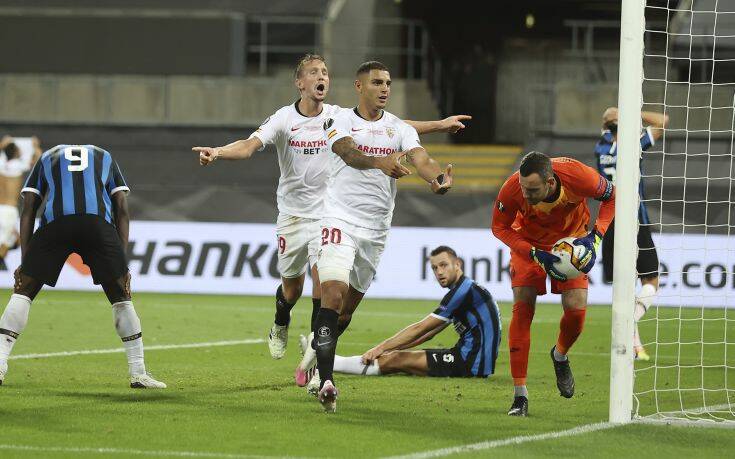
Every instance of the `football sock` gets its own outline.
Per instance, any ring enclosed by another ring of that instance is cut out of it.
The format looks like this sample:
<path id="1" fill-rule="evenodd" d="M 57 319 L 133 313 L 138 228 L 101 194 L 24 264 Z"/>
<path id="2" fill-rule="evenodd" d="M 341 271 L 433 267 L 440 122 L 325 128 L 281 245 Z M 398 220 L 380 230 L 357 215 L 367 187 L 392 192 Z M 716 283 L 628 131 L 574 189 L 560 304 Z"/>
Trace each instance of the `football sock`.
<path id="1" fill-rule="evenodd" d="M 312 298 L 312 302 L 313 306 L 311 318 L 311 332 L 315 332 L 316 319 L 319 311 L 321 307 L 321 298 Z"/>
<path id="2" fill-rule="evenodd" d="M 31 304 L 31 299 L 23 295 L 13 294 L 10 299 L 0 319 L 0 363 L 6 363 L 14 345 L 21 332 L 23 331 L 27 323 Z"/>
<path id="3" fill-rule="evenodd" d="M 343 333 L 348 327 L 351 321 L 352 316 L 348 316 L 340 316 L 338 322 L 338 335 L 336 336 L 341 336 Z M 344 318 L 347 317 L 346 319 Z"/>
<path id="4" fill-rule="evenodd" d="M 112 306 L 113 317 L 115 328 L 123 343 L 127 358 L 130 375 L 142 374 L 145 373 L 144 355 L 141 325 L 139 318 L 134 308 L 132 301 L 115 302 Z"/>
<path id="5" fill-rule="evenodd" d="M 566 355 L 571 347 L 580 335 L 583 329 L 586 313 L 586 309 L 566 309 L 560 321 L 560 331 L 555 349 L 560 355 Z"/>
<path id="6" fill-rule="evenodd" d="M 657 292 L 653 285 L 649 284 L 643 284 L 636 298 L 636 308 L 634 314 L 634 318 L 636 322 L 639 321 L 650 307 L 651 306 Z"/>
<path id="7" fill-rule="evenodd" d="M 339 315 L 336 311 L 322 307 L 318 313 L 316 325 L 317 332 L 315 333 L 317 364 L 321 381 L 320 388 L 326 380 L 333 380 L 333 371 L 337 341 L 337 324 Z"/>
<path id="8" fill-rule="evenodd" d="M 274 321 L 276 325 L 283 326 L 288 326 L 290 322 L 290 316 L 291 310 L 296 304 L 288 303 L 283 295 L 282 285 L 279 285 L 276 294 L 276 312 Z"/>
<path id="9" fill-rule="evenodd" d="M 555 360 L 559 362 L 563 362 L 568 360 L 568 357 L 564 354 L 562 354 L 557 350 L 556 345 L 553 350 L 553 356 Z"/>
<path id="10" fill-rule="evenodd" d="M 334 371 L 337 372 L 350 374 L 372 376 L 381 374 L 377 360 L 374 361 L 367 365 L 363 364 L 361 360 L 362 356 L 354 356 L 346 357 L 335 355 L 334 362 Z"/>
<path id="11" fill-rule="evenodd" d="M 514 387 L 514 397 L 517 397 L 522 396 L 528 398 L 528 393 L 527 386 L 525 385 L 517 385 L 515 386 Z"/>
<path id="12" fill-rule="evenodd" d="M 633 340 L 634 348 L 639 348 L 643 347 L 640 337 L 638 329 L 638 324 L 636 321 L 634 324 L 634 331 Z"/>
<path id="13" fill-rule="evenodd" d="M 529 350 L 530 346 L 530 331 L 534 313 L 534 308 L 524 302 L 518 302 L 513 305 L 513 312 L 509 329 L 509 338 L 510 358 L 511 372 L 515 386 L 525 386 L 526 382 Z"/>

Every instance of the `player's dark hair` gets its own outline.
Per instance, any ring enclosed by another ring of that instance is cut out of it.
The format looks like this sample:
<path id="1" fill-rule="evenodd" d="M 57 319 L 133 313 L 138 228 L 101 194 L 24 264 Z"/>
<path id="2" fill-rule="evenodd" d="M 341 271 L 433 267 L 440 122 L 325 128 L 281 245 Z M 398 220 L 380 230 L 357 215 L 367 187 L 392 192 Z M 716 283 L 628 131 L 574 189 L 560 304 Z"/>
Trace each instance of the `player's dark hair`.
<path id="1" fill-rule="evenodd" d="M 521 176 L 527 177 L 536 172 L 541 178 L 545 180 L 553 176 L 553 172 L 551 160 L 549 157 L 542 153 L 534 151 L 531 151 L 523 157 L 520 163 L 519 171 Z"/>
<path id="2" fill-rule="evenodd" d="M 372 70 L 376 70 L 389 71 L 388 67 L 384 64 L 380 62 L 376 61 L 369 61 L 365 62 L 359 66 L 356 72 L 356 76 L 361 76 L 359 75 L 368 73 Z"/>
<path id="3" fill-rule="evenodd" d="M 437 247 L 430 252 L 430 256 L 436 256 L 442 253 L 446 253 L 448 254 L 452 257 L 456 259 L 458 257 L 455 251 L 451 248 L 447 246 L 442 245 Z"/>
<path id="4" fill-rule="evenodd" d="M 325 59 L 323 56 L 316 54 L 312 54 L 308 53 L 301 57 L 298 63 L 294 72 L 294 77 L 298 79 L 302 76 L 305 65 L 312 61 L 317 60 L 322 62 L 326 64 Z"/>
<path id="5" fill-rule="evenodd" d="M 20 156 L 20 150 L 16 144 L 14 143 L 10 143 L 4 148 L 4 152 L 8 160 L 13 159 L 14 159 Z"/>

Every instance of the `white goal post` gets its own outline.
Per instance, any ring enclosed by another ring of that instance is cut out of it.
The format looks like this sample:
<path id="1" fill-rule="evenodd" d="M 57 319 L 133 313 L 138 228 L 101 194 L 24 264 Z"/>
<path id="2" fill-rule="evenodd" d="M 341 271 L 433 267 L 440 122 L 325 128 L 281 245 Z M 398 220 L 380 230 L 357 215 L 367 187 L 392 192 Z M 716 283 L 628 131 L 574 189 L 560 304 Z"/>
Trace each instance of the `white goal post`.
<path id="1" fill-rule="evenodd" d="M 614 256 L 609 421 L 615 423 L 639 421 L 696 423 L 735 427 L 735 53 L 735 0 L 623 0 L 621 15 Z M 651 232 L 659 262 L 657 295 L 645 314 L 637 303 L 638 280 L 637 265 L 639 228 Z M 649 112 L 664 113 L 669 121 L 654 145 L 641 151 L 642 118 L 652 119 Z M 637 346 L 645 348 L 651 360 L 635 360 L 633 332 L 639 329 Z"/>
<path id="2" fill-rule="evenodd" d="M 641 124 L 643 65 L 644 2 L 640 0 L 622 0 L 621 25 L 619 88 L 618 156 L 616 178 L 615 224 L 612 319 L 610 398 L 609 421 L 619 423 L 631 421 L 632 412 L 633 386 L 633 317 L 635 297 L 636 277 L 630 274 L 635 272 L 637 252 L 639 160 L 639 140 Z"/>

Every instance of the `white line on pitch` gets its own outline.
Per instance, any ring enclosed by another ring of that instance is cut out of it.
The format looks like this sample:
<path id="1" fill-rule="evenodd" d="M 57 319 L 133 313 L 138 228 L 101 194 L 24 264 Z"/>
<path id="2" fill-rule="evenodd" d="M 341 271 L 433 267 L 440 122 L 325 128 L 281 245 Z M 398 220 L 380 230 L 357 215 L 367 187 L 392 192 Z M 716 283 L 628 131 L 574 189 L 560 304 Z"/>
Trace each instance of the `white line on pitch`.
<path id="1" fill-rule="evenodd" d="M 515 445 L 532 442 L 569 437 L 612 428 L 623 424 L 615 424 L 607 422 L 602 422 L 578 426 L 567 430 L 543 433 L 543 434 L 517 436 L 505 439 L 489 441 L 451 447 L 390 457 L 389 459 L 419 459 L 437 457 L 441 457 L 455 454 L 486 450 L 504 446 Z"/>
<path id="2" fill-rule="evenodd" d="M 159 456 L 172 457 L 214 458 L 219 459 L 270 459 L 275 456 L 267 456 L 208 452 L 180 451 L 152 451 L 132 449 L 108 448 L 78 447 L 61 447 L 0 444 L 0 450 L 4 450 L 33 452 L 90 454 L 125 455 Z"/>
<path id="3" fill-rule="evenodd" d="M 208 342 L 179 344 L 163 345 L 151 345 L 143 347 L 145 351 L 156 350 L 184 349 L 193 348 L 216 347 L 249 344 L 255 344 L 264 343 L 265 339 L 247 339 L 243 340 L 237 340 Z M 34 359 L 83 355 L 123 353 L 125 348 L 121 347 L 119 348 L 90 350 L 68 351 L 62 352 L 46 353 L 22 354 L 8 357 L 10 359 Z"/>

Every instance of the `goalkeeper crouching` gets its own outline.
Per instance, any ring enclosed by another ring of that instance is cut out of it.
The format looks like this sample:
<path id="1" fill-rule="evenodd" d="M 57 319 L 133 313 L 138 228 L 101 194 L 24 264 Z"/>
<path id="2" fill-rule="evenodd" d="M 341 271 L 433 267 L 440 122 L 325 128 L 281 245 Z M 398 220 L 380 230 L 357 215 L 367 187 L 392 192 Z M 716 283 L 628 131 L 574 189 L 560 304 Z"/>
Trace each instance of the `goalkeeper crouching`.
<path id="1" fill-rule="evenodd" d="M 449 291 L 435 310 L 420 321 L 408 326 L 391 337 L 359 356 L 348 357 L 336 356 L 334 370 L 338 372 L 365 375 L 381 375 L 397 373 L 405 373 L 421 376 L 450 377 L 486 377 L 494 373 L 501 336 L 501 322 L 497 305 L 488 291 L 464 275 L 461 262 L 454 250 L 446 246 L 439 246 L 430 253 L 430 265 L 438 283 Z M 453 348 L 441 349 L 409 350 L 433 338 L 451 323 L 459 335 L 459 339 Z"/>

